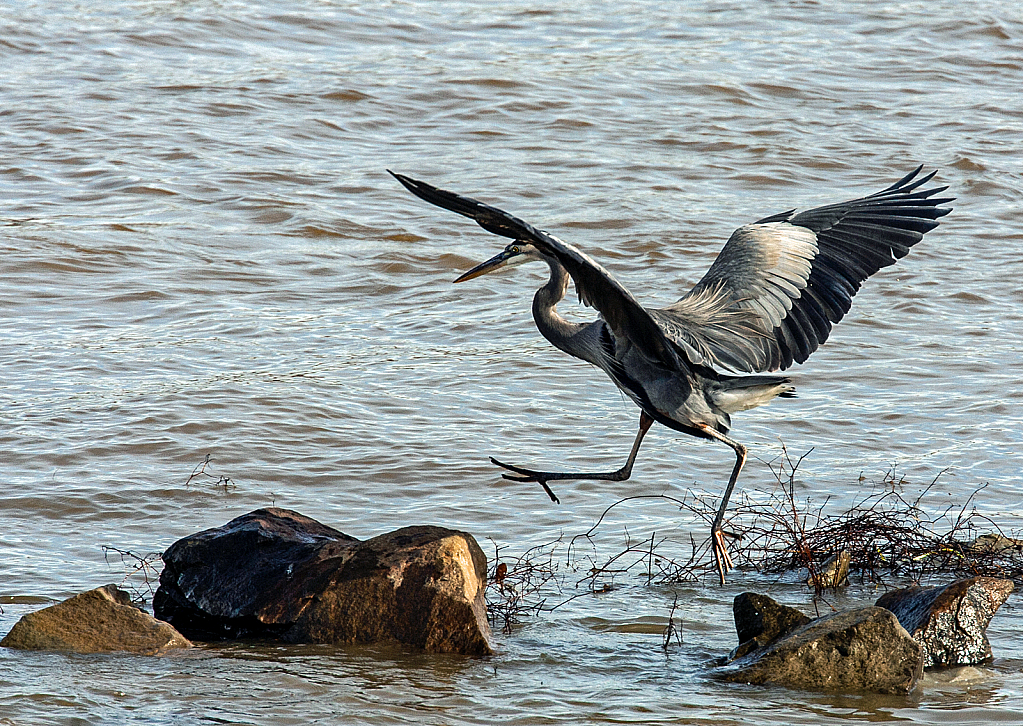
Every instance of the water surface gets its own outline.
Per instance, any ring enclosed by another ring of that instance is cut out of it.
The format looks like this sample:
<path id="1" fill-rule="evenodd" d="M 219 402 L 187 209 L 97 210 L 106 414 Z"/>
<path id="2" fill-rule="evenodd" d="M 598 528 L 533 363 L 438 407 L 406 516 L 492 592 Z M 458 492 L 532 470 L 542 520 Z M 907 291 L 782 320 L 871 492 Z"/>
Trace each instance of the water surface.
<path id="1" fill-rule="evenodd" d="M 894 467 L 913 493 L 939 476 L 924 505 L 937 512 L 987 483 L 975 505 L 1006 533 L 1021 529 L 1021 246 L 1023 21 L 1015 7 L 988 2 L 712 3 L 694 7 L 640 3 L 402 2 L 371 4 L 250 2 L 11 3 L 0 17 L 0 224 L 0 449 L 6 490 L 0 537 L 0 633 L 24 613 L 125 575 L 104 545 L 146 554 L 263 505 L 287 506 L 363 539 L 407 523 L 462 528 L 509 554 L 585 531 L 614 501 L 631 494 L 719 493 L 732 463 L 728 449 L 654 430 L 629 483 L 562 482 L 556 507 L 536 487 L 503 481 L 487 460 L 491 454 L 524 465 L 616 468 L 632 443 L 638 413 L 599 372 L 552 349 L 533 328 L 528 302 L 545 271 L 524 269 L 454 287 L 450 280 L 504 245 L 470 222 L 412 199 L 384 172 L 387 167 L 490 201 L 574 243 L 598 259 L 648 305 L 668 305 L 698 280 L 734 227 L 771 214 L 878 191 L 923 162 L 957 198 L 956 209 L 907 259 L 868 282 L 826 346 L 793 372 L 800 397 L 735 416 L 733 434 L 756 454 L 741 483 L 753 497 L 769 495 L 781 446 L 800 456 L 799 496 L 849 507 Z M 1021 614 L 1011 598 L 990 629 L 997 659 L 988 666 L 929 676 L 912 699 L 818 695 L 720 685 L 705 677 L 708 662 L 732 648 L 731 597 L 754 586 L 811 612 L 815 604 L 796 581 L 737 572 L 728 585 L 650 586 L 625 576 L 612 593 L 578 598 L 498 639 L 501 653 L 484 661 L 430 656 L 398 649 L 220 645 L 165 659 L 0 652 L 0 719 L 5 723 L 480 723 L 833 723 L 843 719 L 949 723 L 1015 721 L 1023 708 Z M 655 532 L 704 537 L 705 525 L 653 500 L 637 500 L 604 524 L 598 555 Z M 678 593 L 684 645 L 663 652 L 660 635 Z M 867 583 L 831 600 L 837 607 L 872 602 L 878 593 Z M 208 454 L 210 477 L 188 478 Z M 566 303 L 565 312 L 585 320 L 594 313 Z M 580 575 L 564 570 L 566 598 Z"/>

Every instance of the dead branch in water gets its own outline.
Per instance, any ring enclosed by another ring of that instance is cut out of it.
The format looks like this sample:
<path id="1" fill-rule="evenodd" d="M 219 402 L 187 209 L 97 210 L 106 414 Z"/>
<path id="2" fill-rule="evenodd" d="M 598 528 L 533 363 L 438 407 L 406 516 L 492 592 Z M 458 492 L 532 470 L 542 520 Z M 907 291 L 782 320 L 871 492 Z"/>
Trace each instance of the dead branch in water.
<path id="1" fill-rule="evenodd" d="M 662 648 L 666 653 L 672 644 L 672 639 L 676 640 L 679 647 L 683 645 L 682 631 L 683 625 L 682 619 L 680 616 L 678 626 L 676 627 L 674 618 L 678 608 L 678 594 L 676 591 L 669 615 L 667 624 L 662 635 Z"/>
<path id="2" fill-rule="evenodd" d="M 126 590 L 131 597 L 133 603 L 142 608 L 153 595 L 158 585 L 161 570 L 162 554 L 153 552 L 141 556 L 129 550 L 122 550 L 111 546 L 103 545 L 104 558 L 109 564 L 111 554 L 118 554 L 125 573 L 119 587 Z"/>
<path id="3" fill-rule="evenodd" d="M 1023 581 L 1023 543 L 1005 537 L 995 523 L 977 510 L 974 501 L 987 485 L 978 486 L 962 504 L 950 504 L 938 512 L 929 512 L 921 502 L 938 480 L 942 472 L 913 499 L 904 494 L 906 481 L 892 469 L 872 492 L 848 510 L 835 514 L 825 511 L 828 500 L 816 507 L 808 500 L 799 504 L 790 485 L 764 503 L 751 505 L 747 499 L 740 514 L 751 524 L 737 529 L 746 541 L 734 558 L 745 565 L 771 574 L 801 568 L 809 569 L 811 581 L 825 559 L 845 549 L 850 555 L 850 569 L 866 581 L 882 583 L 886 577 L 901 577 L 916 580 L 935 575 L 962 577 L 987 575 Z M 788 478 L 795 477 L 795 467 L 788 467 Z M 783 483 L 781 466 L 775 476 Z M 977 540 L 982 531 L 988 535 Z"/>
<path id="4" fill-rule="evenodd" d="M 207 466 L 212 462 L 211 454 L 207 453 L 201 463 L 194 468 L 191 474 L 185 483 L 186 488 L 196 477 L 205 477 L 209 479 L 216 479 L 215 486 L 222 487 L 226 492 L 228 488 L 237 486 L 235 482 L 229 477 L 222 475 L 217 475 L 207 471 Z"/>
<path id="5" fill-rule="evenodd" d="M 499 628 L 507 635 L 523 618 L 535 615 L 541 611 L 555 609 L 546 607 L 547 598 L 543 591 L 550 585 L 555 592 L 561 593 L 555 552 L 562 541 L 560 537 L 556 540 L 533 547 L 517 557 L 512 558 L 502 557 L 502 547 L 492 540 L 494 547 L 494 554 L 488 574 L 487 593 L 487 615 L 492 627 Z"/>
<path id="6" fill-rule="evenodd" d="M 577 585 L 585 584 L 591 592 L 606 592 L 615 588 L 615 581 L 618 576 L 633 572 L 636 567 L 646 565 L 646 584 L 695 582 L 699 580 L 698 571 L 708 566 L 701 564 L 703 557 L 709 550 L 709 543 L 698 544 L 690 532 L 688 536 L 688 555 L 675 557 L 667 555 L 665 544 L 673 541 L 667 535 L 657 539 L 656 532 L 638 541 L 633 540 L 626 525 L 625 532 L 625 548 L 601 562 L 597 554 L 596 535 L 602 523 L 613 510 L 624 504 L 641 500 L 658 500 L 670 503 L 679 509 L 702 517 L 705 511 L 697 498 L 691 504 L 687 498 L 680 499 L 666 495 L 639 495 L 621 499 L 607 508 L 588 531 L 572 538 L 568 546 L 567 563 L 578 572 L 588 565 L 587 574 L 578 581 Z M 581 552 L 582 547 L 580 541 L 588 545 L 588 552 Z"/>
<path id="7" fill-rule="evenodd" d="M 828 560 L 844 551 L 849 553 L 849 570 L 865 581 L 881 583 L 890 576 L 915 580 L 938 575 L 961 577 L 984 575 L 1007 578 L 1023 584 L 1023 541 L 1005 537 L 994 522 L 977 510 L 973 502 L 986 485 L 979 486 L 962 504 L 950 504 L 935 513 L 924 508 L 923 499 L 935 485 L 943 470 L 913 498 L 903 493 L 908 483 L 892 468 L 872 491 L 846 512 L 830 513 L 830 496 L 819 504 L 796 497 L 797 469 L 810 451 L 794 460 L 783 446 L 783 454 L 777 461 L 768 463 L 777 484 L 766 500 L 754 500 L 749 492 L 742 493 L 725 526 L 737 543 L 731 554 L 737 567 L 773 574 L 805 569 L 808 581 L 819 596 L 826 587 L 838 586 L 833 572 L 824 572 Z M 645 577 L 647 583 L 676 584 L 695 582 L 712 569 L 708 539 L 688 534 L 688 541 L 647 534 L 636 540 L 624 526 L 625 544 L 610 556 L 597 557 L 595 541 L 610 512 L 623 504 L 641 499 L 664 500 L 692 518 L 709 522 L 715 505 L 689 492 L 681 499 L 668 496 L 627 497 L 611 505 L 588 531 L 571 539 L 568 560 L 579 568 L 579 541 L 588 543 L 587 573 L 577 584 L 586 584 L 592 592 L 608 590 L 623 576 Z"/>

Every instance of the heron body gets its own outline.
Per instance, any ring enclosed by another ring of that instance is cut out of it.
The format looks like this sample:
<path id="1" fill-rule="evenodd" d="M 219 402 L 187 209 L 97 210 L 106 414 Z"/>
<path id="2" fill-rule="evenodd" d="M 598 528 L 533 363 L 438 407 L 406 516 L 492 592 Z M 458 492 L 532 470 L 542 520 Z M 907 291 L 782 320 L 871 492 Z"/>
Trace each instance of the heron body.
<path id="1" fill-rule="evenodd" d="M 710 531 L 721 582 L 731 564 L 721 526 L 730 496 L 746 458 L 746 447 L 728 437 L 730 414 L 768 403 L 776 397 L 794 396 L 789 378 L 776 375 L 732 375 L 771 373 L 805 361 L 826 339 L 851 306 L 852 299 L 865 279 L 903 256 L 952 209 L 940 206 L 953 200 L 936 196 L 948 187 L 921 189 L 935 174 L 919 176 L 922 166 L 883 191 L 863 198 L 804 211 L 776 214 L 736 230 L 702 279 L 675 303 L 662 309 L 646 309 L 607 271 L 579 249 L 493 206 L 390 172 L 409 191 L 428 202 L 469 217 L 489 232 L 514 240 L 502 252 L 457 278 L 458 283 L 522 262 L 541 261 L 549 266 L 550 278 L 533 296 L 532 313 L 539 332 L 557 348 L 600 368 L 641 410 L 639 430 L 626 463 L 614 472 L 545 472 L 492 461 L 511 472 L 506 478 L 540 483 L 554 502 L 559 501 L 547 482 L 570 479 L 627 480 L 644 437 L 654 422 L 696 437 L 719 441 L 731 447 L 737 458 Z M 558 314 L 557 307 L 572 281 L 582 303 L 597 309 L 600 318 L 588 324 L 570 322 Z"/>

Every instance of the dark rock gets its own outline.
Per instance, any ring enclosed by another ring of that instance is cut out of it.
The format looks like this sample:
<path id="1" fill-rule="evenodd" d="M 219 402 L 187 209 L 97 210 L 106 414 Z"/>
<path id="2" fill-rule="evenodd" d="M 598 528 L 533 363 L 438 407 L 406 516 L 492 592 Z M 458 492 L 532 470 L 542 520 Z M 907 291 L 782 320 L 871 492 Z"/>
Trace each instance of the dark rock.
<path id="1" fill-rule="evenodd" d="M 733 612 L 737 633 L 741 643 L 753 639 L 759 639 L 765 644 L 798 627 L 809 622 L 811 619 L 795 608 L 784 605 L 765 595 L 749 592 L 737 595 L 733 602 Z"/>
<path id="2" fill-rule="evenodd" d="M 1013 581 L 988 577 L 975 577 L 956 581 L 947 586 L 927 588 L 913 587 L 892 591 L 881 597 L 876 604 L 893 612 L 901 623 L 922 646 L 925 667 L 970 665 L 984 662 L 993 656 L 986 634 L 986 629 L 992 617 L 1013 590 Z"/>
<path id="3" fill-rule="evenodd" d="M 717 675 L 727 681 L 754 684 L 771 684 L 816 691 L 868 691 L 882 693 L 905 694 L 912 689 L 922 673 L 922 657 L 920 645 L 913 640 L 890 611 L 875 606 L 822 617 L 802 626 L 762 648 L 740 658 L 716 671 Z"/>
<path id="4" fill-rule="evenodd" d="M 191 643 L 166 622 L 161 622 L 132 605 L 129 595 L 112 584 L 80 594 L 60 603 L 26 615 L 20 619 L 1 642 L 0 646 L 26 650 L 68 651 L 82 653 L 115 652 L 119 651 L 143 654 L 160 654 L 169 650 L 191 647 Z"/>
<path id="5" fill-rule="evenodd" d="M 738 658 L 770 643 L 780 637 L 809 622 L 811 619 L 795 608 L 784 605 L 765 595 L 749 592 L 736 596 L 733 602 L 733 613 L 736 629 L 740 644 L 730 655 L 730 659 Z"/>
<path id="6" fill-rule="evenodd" d="M 484 595 L 487 559 L 470 534 L 433 526 L 407 527 L 363 542 L 294 512 L 277 508 L 257 510 L 220 527 L 180 540 L 164 553 L 165 566 L 154 602 L 154 612 L 197 640 L 249 636 L 278 638 L 291 642 L 342 644 L 394 640 L 434 651 L 480 655 L 491 653 Z"/>
<path id="7" fill-rule="evenodd" d="M 203 531 L 177 541 L 162 555 L 165 565 L 153 603 L 156 616 L 172 624 L 193 639 L 212 640 L 256 636 L 275 636 L 285 631 L 323 588 L 331 575 L 353 556 L 358 540 L 296 512 L 278 508 L 266 508 L 241 516 L 221 527 Z"/>

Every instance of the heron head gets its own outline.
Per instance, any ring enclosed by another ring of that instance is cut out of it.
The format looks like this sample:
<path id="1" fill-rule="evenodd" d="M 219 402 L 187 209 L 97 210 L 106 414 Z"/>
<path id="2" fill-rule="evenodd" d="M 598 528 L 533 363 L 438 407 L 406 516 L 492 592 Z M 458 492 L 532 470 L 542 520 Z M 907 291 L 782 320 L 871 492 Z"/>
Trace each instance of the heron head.
<path id="1" fill-rule="evenodd" d="M 463 274 L 454 281 L 456 283 L 463 282 L 506 267 L 543 259 L 538 250 L 531 244 L 521 241 L 516 241 L 507 246 L 501 253 L 480 264 Z"/>

